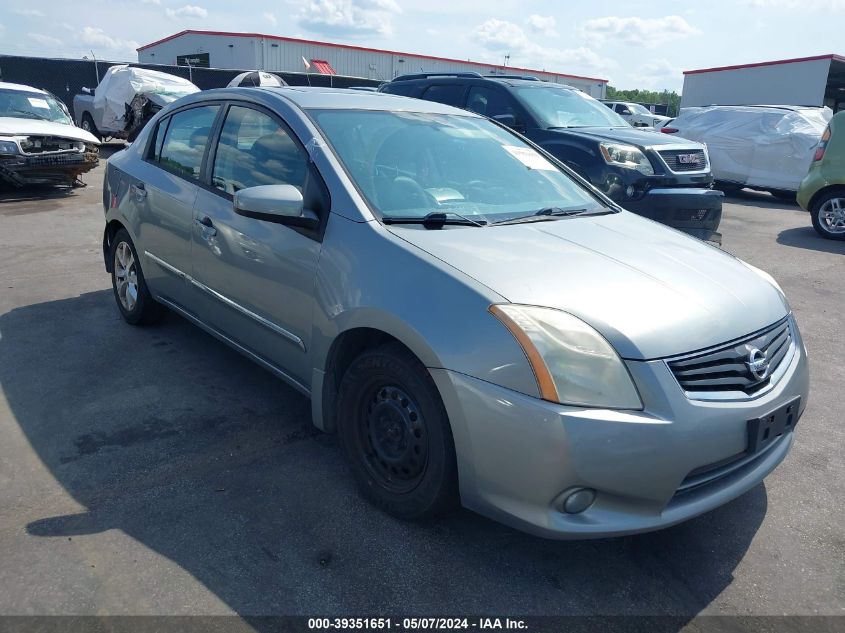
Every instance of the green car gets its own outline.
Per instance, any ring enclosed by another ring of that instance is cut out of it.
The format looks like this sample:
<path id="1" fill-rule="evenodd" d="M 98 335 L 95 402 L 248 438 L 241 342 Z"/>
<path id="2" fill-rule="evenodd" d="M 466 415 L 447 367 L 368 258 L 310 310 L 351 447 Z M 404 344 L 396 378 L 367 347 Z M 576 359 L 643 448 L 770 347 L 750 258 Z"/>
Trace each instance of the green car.
<path id="1" fill-rule="evenodd" d="M 808 173 L 801 183 L 797 195 L 797 200 L 801 207 L 810 211 L 814 228 L 822 236 L 829 239 L 845 240 L 845 110 L 835 115 L 830 121 L 817 148 Z"/>

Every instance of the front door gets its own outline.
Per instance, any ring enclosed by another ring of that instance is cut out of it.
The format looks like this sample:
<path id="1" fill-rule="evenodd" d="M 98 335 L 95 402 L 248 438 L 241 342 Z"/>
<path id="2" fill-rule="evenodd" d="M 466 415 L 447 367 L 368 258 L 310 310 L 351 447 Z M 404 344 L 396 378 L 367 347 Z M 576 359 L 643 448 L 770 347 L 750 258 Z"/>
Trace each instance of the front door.
<path id="1" fill-rule="evenodd" d="M 199 190 L 194 209 L 192 276 L 202 291 L 200 315 L 206 322 L 243 347 L 273 364 L 301 385 L 307 386 L 310 380 L 309 351 L 315 278 L 321 245 L 318 233 L 239 215 L 233 209 L 233 194 L 238 190 L 258 185 L 291 184 L 302 190 L 305 206 L 324 218 L 328 210 L 328 192 L 303 147 L 285 124 L 275 115 L 257 107 L 233 104 L 228 107 L 216 147 L 209 156 L 210 187 Z"/>

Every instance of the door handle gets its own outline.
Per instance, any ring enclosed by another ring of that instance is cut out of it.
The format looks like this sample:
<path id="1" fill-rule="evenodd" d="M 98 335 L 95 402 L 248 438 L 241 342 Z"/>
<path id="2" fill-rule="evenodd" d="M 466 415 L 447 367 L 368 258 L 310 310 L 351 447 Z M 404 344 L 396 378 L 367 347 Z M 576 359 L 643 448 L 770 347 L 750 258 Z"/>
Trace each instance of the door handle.
<path id="1" fill-rule="evenodd" d="M 203 237 L 212 237 L 217 235 L 217 229 L 215 229 L 211 220 L 208 216 L 203 216 L 203 217 L 195 219 L 195 223 L 199 225 L 202 231 Z"/>
<path id="2" fill-rule="evenodd" d="M 130 192 L 135 198 L 139 202 L 143 201 L 146 197 L 147 194 L 144 183 L 138 183 L 130 185 Z"/>

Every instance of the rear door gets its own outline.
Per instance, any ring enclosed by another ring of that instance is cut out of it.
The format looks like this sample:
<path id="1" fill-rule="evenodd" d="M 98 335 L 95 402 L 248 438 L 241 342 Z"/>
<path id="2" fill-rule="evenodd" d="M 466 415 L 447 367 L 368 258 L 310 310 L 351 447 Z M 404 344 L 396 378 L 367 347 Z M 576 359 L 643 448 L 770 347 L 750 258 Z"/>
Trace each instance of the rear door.
<path id="1" fill-rule="evenodd" d="M 193 228 L 192 275 L 201 294 L 200 314 L 203 320 L 248 351 L 271 363 L 302 386 L 310 382 L 310 364 L 306 355 L 310 345 L 314 284 L 321 245 L 321 233 L 242 216 L 233 211 L 233 194 L 238 190 L 258 185 L 289 184 L 302 190 L 305 208 L 315 212 L 325 222 L 329 208 L 328 191 L 302 144 L 286 124 L 274 113 L 252 104 L 233 103 L 228 106 L 214 149 L 209 156 L 207 170 L 208 185 L 200 190 L 196 199 Z"/>
<path id="2" fill-rule="evenodd" d="M 189 309 L 191 289 L 185 282 L 185 276 L 190 270 L 190 255 L 194 205 L 210 135 L 220 108 L 220 104 L 203 104 L 181 110 L 160 121 L 153 135 L 145 160 L 138 163 L 138 173 L 132 175 L 129 188 L 129 198 L 135 214 L 130 220 L 135 228 L 138 240 L 138 248 L 147 281 L 153 293 Z"/>

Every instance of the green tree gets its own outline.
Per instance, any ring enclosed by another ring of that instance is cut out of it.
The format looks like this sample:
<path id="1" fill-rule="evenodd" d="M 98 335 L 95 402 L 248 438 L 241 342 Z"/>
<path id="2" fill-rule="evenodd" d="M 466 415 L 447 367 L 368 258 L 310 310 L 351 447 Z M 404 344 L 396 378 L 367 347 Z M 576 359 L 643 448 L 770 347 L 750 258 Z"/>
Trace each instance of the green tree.
<path id="1" fill-rule="evenodd" d="M 646 104 L 668 104 L 668 116 L 678 116 L 681 96 L 674 91 L 663 90 L 662 92 L 636 89 L 630 90 L 620 90 L 608 85 L 606 93 L 606 99 L 614 101 L 628 101 Z"/>

